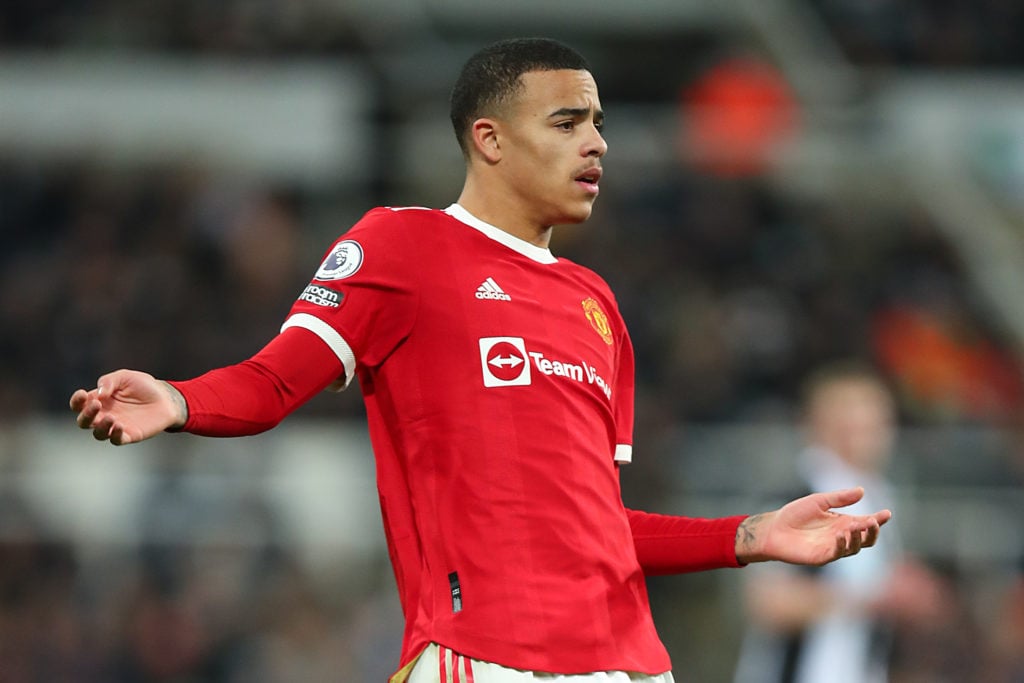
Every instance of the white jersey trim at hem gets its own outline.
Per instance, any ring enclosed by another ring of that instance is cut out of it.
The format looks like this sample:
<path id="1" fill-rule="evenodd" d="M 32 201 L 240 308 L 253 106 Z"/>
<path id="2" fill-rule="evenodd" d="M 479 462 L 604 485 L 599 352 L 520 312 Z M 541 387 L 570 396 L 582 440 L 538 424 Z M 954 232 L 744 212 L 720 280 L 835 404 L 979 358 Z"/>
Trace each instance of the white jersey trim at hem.
<path id="1" fill-rule="evenodd" d="M 299 327 L 308 330 L 323 340 L 344 366 L 345 374 L 344 381 L 333 384 L 328 388 L 335 391 L 340 391 L 348 387 L 354 375 L 356 364 L 354 353 L 351 348 L 341 335 L 332 327 L 322 320 L 308 313 L 296 313 L 285 321 L 281 328 L 281 332 L 292 327 Z"/>
<path id="2" fill-rule="evenodd" d="M 675 683 L 671 671 L 652 675 L 621 671 L 606 671 L 582 674 L 556 674 L 513 669 L 496 664 L 462 656 L 447 648 L 431 642 L 408 671 L 408 677 L 403 679 L 393 678 L 392 681 L 403 680 L 407 683 L 446 683 L 452 681 L 472 680 L 476 683 Z"/>
<path id="3" fill-rule="evenodd" d="M 625 444 L 619 444 L 615 446 L 614 457 L 614 462 L 622 464 L 628 464 L 632 462 L 632 446 Z"/>

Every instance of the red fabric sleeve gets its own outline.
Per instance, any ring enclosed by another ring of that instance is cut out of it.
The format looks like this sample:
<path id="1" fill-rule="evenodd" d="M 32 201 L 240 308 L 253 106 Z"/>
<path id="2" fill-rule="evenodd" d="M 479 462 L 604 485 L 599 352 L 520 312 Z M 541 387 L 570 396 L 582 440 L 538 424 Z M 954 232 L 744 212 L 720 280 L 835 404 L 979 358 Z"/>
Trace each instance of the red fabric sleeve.
<path id="1" fill-rule="evenodd" d="M 639 562 L 645 574 L 649 576 L 692 572 L 712 569 L 741 566 L 735 555 L 736 532 L 740 524 L 748 516 L 744 515 L 711 519 L 664 515 L 626 509 Z"/>
<path id="2" fill-rule="evenodd" d="M 310 331 L 300 328 L 289 328 L 277 336 L 253 357 L 238 364 L 213 370 L 191 380 L 168 382 L 182 393 L 188 406 L 188 419 L 182 430 L 199 435 L 224 437 L 252 435 L 273 428 L 286 416 L 345 373 L 341 361 L 323 341 Z"/>

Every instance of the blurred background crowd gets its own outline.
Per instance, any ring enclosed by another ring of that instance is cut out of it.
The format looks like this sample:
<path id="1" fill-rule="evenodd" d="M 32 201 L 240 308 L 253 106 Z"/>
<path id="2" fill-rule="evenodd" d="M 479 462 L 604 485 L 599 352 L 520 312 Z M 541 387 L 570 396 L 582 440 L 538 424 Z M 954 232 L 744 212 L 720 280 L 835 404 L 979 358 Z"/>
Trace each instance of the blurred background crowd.
<path id="1" fill-rule="evenodd" d="M 465 56 L 496 38 L 538 34 L 565 40 L 590 58 L 608 117 L 606 175 L 592 221 L 557 231 L 552 250 L 601 272 L 615 291 L 637 348 L 637 461 L 622 473 L 626 503 L 644 509 L 706 516 L 746 511 L 790 486 L 798 444 L 801 386 L 814 371 L 834 361 L 856 359 L 877 369 L 896 393 L 899 432 L 891 469 L 905 545 L 944 580 L 946 611 L 928 624 L 899 624 L 892 681 L 1024 681 L 1024 144 L 1024 6 L 1005 0 L 688 0 L 572 5 L 409 0 L 241 0 L 215 3 L 46 0 L 0 4 L 0 312 L 0 681 L 383 681 L 396 663 L 401 624 L 377 514 L 358 391 L 316 397 L 275 434 L 239 443 L 176 437 L 111 453 L 76 430 L 66 407 L 70 392 L 121 366 L 179 379 L 246 358 L 272 337 L 333 239 L 374 205 L 446 206 L 457 196 L 462 167 L 446 118 L 448 88 Z M 650 582 L 655 612 L 681 681 L 730 681 L 745 619 L 735 571 Z"/>

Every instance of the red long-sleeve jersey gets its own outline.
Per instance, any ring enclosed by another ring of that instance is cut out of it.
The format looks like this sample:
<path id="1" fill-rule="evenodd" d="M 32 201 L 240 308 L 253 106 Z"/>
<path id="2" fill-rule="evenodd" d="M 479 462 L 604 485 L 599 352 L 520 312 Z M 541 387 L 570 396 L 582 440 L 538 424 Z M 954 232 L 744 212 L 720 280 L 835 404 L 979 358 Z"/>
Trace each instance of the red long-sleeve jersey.
<path id="1" fill-rule="evenodd" d="M 409 664 L 430 641 L 469 656 L 519 669 L 563 673 L 617 670 L 657 673 L 670 669 L 669 658 L 656 633 L 647 600 L 644 575 L 738 565 L 733 548 L 740 517 L 711 520 L 661 516 L 624 509 L 619 488 L 619 467 L 632 458 L 633 398 L 633 351 L 609 287 L 595 273 L 479 221 L 455 204 L 447 210 L 377 208 L 335 243 L 284 323 L 282 334 L 250 361 L 177 385 L 190 405 L 188 431 L 223 435 L 249 433 L 271 427 L 294 407 L 335 380 L 358 377 L 366 405 L 387 542 L 406 619 L 401 666 Z"/>

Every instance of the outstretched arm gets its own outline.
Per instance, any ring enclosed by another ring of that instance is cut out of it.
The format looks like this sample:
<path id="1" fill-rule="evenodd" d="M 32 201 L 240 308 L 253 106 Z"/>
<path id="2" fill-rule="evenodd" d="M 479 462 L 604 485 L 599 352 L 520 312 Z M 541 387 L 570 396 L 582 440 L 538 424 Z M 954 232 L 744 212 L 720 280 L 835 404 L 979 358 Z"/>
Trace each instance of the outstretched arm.
<path id="1" fill-rule="evenodd" d="M 70 400 L 70 408 L 76 412 L 79 427 L 92 430 L 95 438 L 120 445 L 142 441 L 170 428 L 209 436 L 238 436 L 258 433 L 274 426 L 288 414 L 331 383 L 344 371 L 342 364 L 326 344 L 308 330 L 289 327 L 253 357 L 241 363 L 212 371 L 194 379 L 181 382 L 165 382 L 143 372 L 120 370 L 101 377 L 95 389 L 75 391 Z"/>
<path id="2" fill-rule="evenodd" d="M 737 516 L 711 519 L 664 515 L 626 509 L 638 561 L 646 575 L 673 574 L 740 566 L 754 562 L 777 560 L 797 564 L 821 565 L 852 554 L 875 543 L 881 526 L 892 516 L 888 510 L 859 516 L 836 513 L 831 508 L 852 505 L 863 497 L 863 489 L 856 489 L 814 494 L 793 501 L 778 510 L 751 516 Z"/>
<path id="3" fill-rule="evenodd" d="M 851 515 L 835 512 L 832 508 L 841 508 L 857 502 L 863 497 L 864 491 L 858 488 L 813 494 L 794 500 L 777 510 L 748 517 L 738 527 L 736 537 L 736 557 L 742 563 L 776 560 L 796 564 L 823 565 L 840 558 L 856 554 L 862 549 L 874 545 L 881 528 L 893 515 L 888 509 L 865 515 Z"/>

